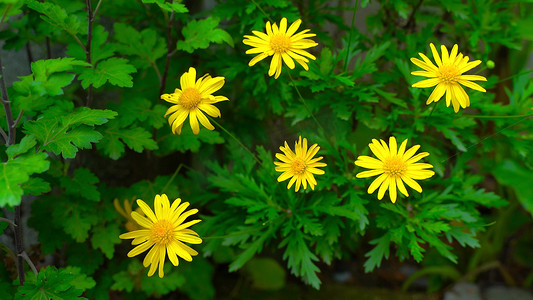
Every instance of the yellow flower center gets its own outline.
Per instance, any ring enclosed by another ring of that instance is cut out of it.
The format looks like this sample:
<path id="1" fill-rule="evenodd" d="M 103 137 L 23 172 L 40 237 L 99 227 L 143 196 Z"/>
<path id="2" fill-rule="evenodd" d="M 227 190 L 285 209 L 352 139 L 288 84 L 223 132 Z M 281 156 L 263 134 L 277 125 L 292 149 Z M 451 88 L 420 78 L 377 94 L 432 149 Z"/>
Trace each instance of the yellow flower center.
<path id="1" fill-rule="evenodd" d="M 291 165 L 291 169 L 294 174 L 299 175 L 297 174 L 302 174 L 305 170 L 306 169 L 306 165 L 304 161 L 300 158 L 296 158 L 292 161 Z"/>
<path id="2" fill-rule="evenodd" d="M 277 34 L 270 37 L 270 46 L 272 50 L 277 53 L 284 53 L 288 50 L 290 49 L 290 39 L 287 35 L 283 34 Z"/>
<path id="3" fill-rule="evenodd" d="M 394 156 L 384 161 L 383 165 L 384 173 L 389 174 L 387 175 L 395 177 L 398 176 L 402 176 L 405 172 L 407 168 L 407 166 L 404 161 L 400 157 L 396 156 Z"/>
<path id="4" fill-rule="evenodd" d="M 196 108 L 200 103 L 201 101 L 201 95 L 197 89 L 195 88 L 187 88 L 183 90 L 179 100 L 180 105 L 189 110 Z"/>
<path id="5" fill-rule="evenodd" d="M 166 245 L 170 243 L 174 238 L 174 227 L 172 223 L 167 220 L 160 220 L 154 223 L 150 231 L 150 238 L 155 244 L 160 245 Z"/>
<path id="6" fill-rule="evenodd" d="M 453 65 L 444 65 L 439 68 L 439 70 L 440 76 L 439 76 L 442 81 L 448 83 L 453 82 L 457 80 L 458 75 L 460 75 L 457 68 Z"/>

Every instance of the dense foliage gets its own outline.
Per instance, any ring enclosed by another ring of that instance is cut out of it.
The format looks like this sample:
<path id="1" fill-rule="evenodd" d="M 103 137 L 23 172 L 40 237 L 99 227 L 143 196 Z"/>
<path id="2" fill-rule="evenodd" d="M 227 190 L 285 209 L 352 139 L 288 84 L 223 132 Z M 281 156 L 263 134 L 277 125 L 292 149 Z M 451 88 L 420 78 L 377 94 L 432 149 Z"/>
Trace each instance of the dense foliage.
<path id="1" fill-rule="evenodd" d="M 371 273 L 384 264 L 417 263 L 419 270 L 406 282 L 405 289 L 418 276 L 430 275 L 430 290 L 466 275 L 473 277 L 496 264 L 507 283 L 532 285 L 533 139 L 532 105 L 533 83 L 526 62 L 531 53 L 533 4 L 508 0 L 430 1 L 338 1 L 338 7 L 325 0 L 301 1 L 280 0 L 182 1 L 147 0 L 81 1 L 0 0 L 1 30 L 2 98 L 5 114 L 0 115 L 3 142 L 0 146 L 0 205 L 3 209 L 0 275 L 0 298 L 69 299 L 84 297 L 92 299 L 129 298 L 139 299 L 178 291 L 195 300 L 215 297 L 215 273 L 236 271 L 257 289 L 279 289 L 286 282 L 286 272 L 318 290 L 327 277 L 322 274 L 339 260 L 356 260 L 360 269 Z M 193 247 L 199 255 L 175 268 L 166 260 L 164 277 L 148 277 L 141 258 L 125 256 L 132 246 L 118 238 L 132 219 L 118 213 L 139 198 L 153 206 L 154 195 L 165 193 L 172 200 L 179 197 L 199 210 L 200 223 L 194 227 L 204 242 Z M 368 146 L 372 139 L 388 140 L 391 135 L 430 154 L 424 161 L 432 165 L 436 175 L 420 182 L 424 192 L 411 191 L 393 204 L 387 196 L 381 201 L 366 192 L 372 180 L 356 178 L 355 174 L 364 170 L 353 163 L 361 155 L 372 155 Z M 420 52 L 430 56 L 429 44 L 452 46 L 458 44 L 460 52 L 484 63 L 469 73 L 486 76 L 485 93 L 467 89 L 471 106 L 456 113 L 442 101 L 425 105 L 431 90 L 411 87 L 422 78 L 410 74 L 420 69 L 409 60 Z M 225 84 L 217 93 L 230 99 L 216 104 L 221 113 L 213 132 L 202 127 L 196 136 L 186 120 L 181 135 L 175 135 L 163 116 L 170 105 L 159 97 L 180 87 L 180 76 L 193 66 L 201 75 L 225 76 Z M 319 46 L 307 50 L 318 59 L 310 60 L 308 72 L 298 65 L 292 70 L 284 66 L 279 79 L 268 76 L 270 58 L 251 67 L 242 36 L 264 30 L 266 22 L 279 23 L 284 16 L 290 23 L 302 18 L 302 29 L 311 29 Z M 287 189 L 287 182 L 278 183 L 274 162 L 285 141 L 292 148 L 299 135 L 320 146 L 325 174 L 315 176 L 318 184 L 312 189 Z M 12 63 L 5 60 L 6 51 L 26 51 L 31 71 L 17 75 L 15 82 L 5 82 Z M 19 239 L 35 231 L 37 240 Z M 33 272 L 24 256 L 36 266 Z"/>

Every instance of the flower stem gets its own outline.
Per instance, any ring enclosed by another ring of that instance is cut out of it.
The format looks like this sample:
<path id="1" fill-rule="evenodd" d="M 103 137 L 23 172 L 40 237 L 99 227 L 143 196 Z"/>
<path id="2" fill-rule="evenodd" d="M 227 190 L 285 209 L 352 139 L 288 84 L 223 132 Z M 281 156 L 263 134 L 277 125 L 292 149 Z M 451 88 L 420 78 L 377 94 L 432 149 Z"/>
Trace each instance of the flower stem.
<path id="1" fill-rule="evenodd" d="M 261 165 L 261 163 L 257 157 L 253 154 L 249 148 L 245 146 L 242 142 L 226 129 L 212 118 L 213 117 L 208 116 L 208 117 L 210 120 L 212 122 L 217 126 L 220 128 L 227 134 L 231 137 L 243 148 L 256 160 L 259 165 Z"/>
<path id="2" fill-rule="evenodd" d="M 270 22 L 273 22 L 266 12 L 262 9 L 262 8 L 255 0 L 251 0 L 255 5 L 265 16 Z"/>
<path id="3" fill-rule="evenodd" d="M 345 61 L 344 67 L 344 71 L 346 71 L 348 64 L 349 57 L 351 44 L 352 38 L 352 34 L 354 26 L 355 21 L 355 17 L 358 6 L 358 4 L 359 0 L 356 0 L 355 2 L 354 9 L 352 17 L 352 22 L 349 35 L 348 44 Z"/>
<path id="4" fill-rule="evenodd" d="M 316 118 L 309 107 L 308 106 L 305 100 L 301 94 L 290 73 L 289 72 L 289 77 L 291 81 L 293 86 L 295 89 L 299 97 L 299 98 L 315 122 L 322 131 L 325 132 L 325 130 Z"/>

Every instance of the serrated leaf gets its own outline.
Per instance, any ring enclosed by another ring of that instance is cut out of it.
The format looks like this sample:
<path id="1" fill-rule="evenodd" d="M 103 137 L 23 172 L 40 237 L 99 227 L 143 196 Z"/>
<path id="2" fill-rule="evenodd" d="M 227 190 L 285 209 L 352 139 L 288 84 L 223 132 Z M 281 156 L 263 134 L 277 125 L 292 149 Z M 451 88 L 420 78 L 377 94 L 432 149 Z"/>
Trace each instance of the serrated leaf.
<path id="1" fill-rule="evenodd" d="M 177 3 L 179 2 L 173 3 L 165 2 L 165 0 L 142 0 L 143 3 L 145 3 L 149 4 L 154 3 L 164 10 L 169 11 L 173 11 L 177 13 L 184 13 L 188 12 L 188 10 L 183 3 Z"/>
<path id="2" fill-rule="evenodd" d="M 64 270 L 68 273 L 73 274 L 74 278 L 70 283 L 74 288 L 85 291 L 85 290 L 93 288 L 96 284 L 95 280 L 91 277 L 85 274 L 81 271 L 81 268 L 72 266 L 67 266 Z"/>
<path id="3" fill-rule="evenodd" d="M 282 258 L 287 260 L 288 266 L 291 270 L 292 274 L 302 277 L 305 283 L 312 285 L 315 289 L 319 289 L 321 282 L 317 275 L 320 270 L 313 262 L 318 261 L 318 257 L 310 251 L 309 247 L 305 241 L 304 236 L 299 230 L 295 230 L 281 242 L 280 247 L 287 246 Z"/>
<path id="4" fill-rule="evenodd" d="M 29 299 L 36 300 L 48 300 L 52 299 L 57 300 L 72 300 L 87 299 L 79 297 L 84 291 L 71 285 L 71 282 L 77 277 L 64 269 L 57 269 L 54 267 L 46 267 L 41 269 L 35 280 L 27 280 L 24 285 L 19 287 L 17 294 L 15 296 L 15 300 Z"/>
<path id="5" fill-rule="evenodd" d="M 91 143 L 97 143 L 102 137 L 102 135 L 88 126 L 100 125 L 106 122 L 116 116 L 115 112 L 108 110 L 98 110 L 85 108 L 81 108 L 65 116 L 57 115 L 53 112 L 45 113 L 42 118 L 35 121 L 27 122 L 24 125 L 25 133 L 33 135 L 41 144 L 43 149 L 53 152 L 57 155 L 62 154 L 64 158 L 73 158 L 79 149 L 89 149 L 92 147 Z M 87 126 L 79 126 L 81 125 L 89 125 Z"/>
<path id="6" fill-rule="evenodd" d="M 100 194 L 96 186 L 99 180 L 91 171 L 85 168 L 79 168 L 74 171 L 72 178 L 68 177 L 60 177 L 60 184 L 63 189 L 64 187 L 66 194 L 73 195 L 93 201 L 97 202 L 100 201 Z"/>
<path id="7" fill-rule="evenodd" d="M 196 21 L 196 20 L 191 21 L 183 28 L 182 33 L 185 39 L 177 42 L 177 49 L 183 50 L 191 54 L 196 49 L 204 49 L 208 48 L 210 43 L 214 42 L 219 44 L 225 42 L 233 48 L 233 39 L 227 32 L 217 27 L 219 23 L 219 19 L 211 17 L 205 19 Z"/>
<path id="8" fill-rule="evenodd" d="M 364 264 L 365 272 L 367 273 L 373 271 L 375 267 L 379 267 L 383 258 L 388 259 L 390 252 L 389 246 L 391 241 L 391 233 L 387 233 L 377 239 L 370 241 L 370 244 L 374 244 L 376 245 L 372 250 L 365 254 L 365 257 L 368 257 Z"/>
<path id="9" fill-rule="evenodd" d="M 48 170 L 50 163 L 47 159 L 47 153 L 38 153 L 36 154 L 28 154 L 19 156 L 4 163 L 0 163 L 0 207 L 19 205 L 24 192 L 21 185 L 29 180 L 31 175 L 35 173 L 41 173 Z M 13 153 L 18 151 L 10 151 Z"/>
<path id="10" fill-rule="evenodd" d="M 31 136 L 26 136 L 24 137 L 23 137 L 19 144 L 12 145 L 6 150 L 7 156 L 8 154 L 8 159 L 12 159 L 17 155 L 19 155 L 25 153 L 37 144 L 35 137 Z"/>
<path id="11" fill-rule="evenodd" d="M 216 131 L 204 130 L 200 130 L 200 134 L 196 135 L 195 136 L 189 126 L 184 126 L 183 130 L 181 135 L 176 135 L 170 134 L 163 140 L 162 138 L 160 143 L 159 141 L 160 149 L 159 154 L 163 155 L 168 154 L 173 151 L 186 152 L 184 151 L 198 152 L 202 143 L 213 144 L 220 144 L 224 142 L 224 138 Z"/>
<path id="12" fill-rule="evenodd" d="M 155 30 L 149 28 L 145 29 L 140 32 L 128 25 L 120 23 L 115 23 L 114 25 L 115 37 L 119 43 L 116 48 L 122 53 L 128 55 L 134 55 L 139 57 L 147 62 L 146 66 L 154 62 L 166 54 L 167 48 L 165 40 L 157 34 Z"/>
<path id="13" fill-rule="evenodd" d="M 132 277 L 127 271 L 122 271 L 113 275 L 113 278 L 112 276 L 114 282 L 111 287 L 112 290 L 123 291 L 131 292 L 133 290 L 134 284 Z"/>
<path id="14" fill-rule="evenodd" d="M 116 46 L 112 43 L 107 42 L 108 33 L 103 26 L 99 25 L 94 26 L 92 33 L 91 48 L 91 62 L 93 66 L 102 60 L 110 57 L 114 55 L 116 48 Z M 72 43 L 68 45 L 67 54 L 80 60 L 86 60 L 86 53 L 84 49 L 77 43 Z"/>
<path id="15" fill-rule="evenodd" d="M 127 59 L 121 58 L 110 58 L 101 62 L 94 68 L 90 68 L 84 69 L 79 77 L 83 88 L 86 89 L 91 83 L 96 88 L 103 86 L 106 82 L 119 87 L 133 87 L 132 76 L 128 75 L 137 71 L 135 67 L 129 64 Z"/>
<path id="16" fill-rule="evenodd" d="M 22 189 L 24 190 L 24 194 L 29 195 L 33 195 L 37 196 L 48 192 L 52 189 L 49 183 L 38 177 L 30 177 L 30 179 L 21 185 Z"/>
<path id="17" fill-rule="evenodd" d="M 93 234 L 91 238 L 91 244 L 94 249 L 100 249 L 105 255 L 109 259 L 113 259 L 114 249 L 114 245 L 120 244 L 121 240 L 117 237 L 120 235 L 120 230 L 118 224 L 114 223 L 109 223 L 105 225 L 99 225 L 93 228 Z"/>
<path id="18" fill-rule="evenodd" d="M 56 225 L 63 228 L 64 231 L 79 243 L 84 242 L 88 237 L 90 228 L 98 222 L 98 218 L 95 212 L 89 207 L 81 205 L 76 202 L 69 202 L 61 201 L 55 204 L 56 208 L 53 212 L 53 220 Z"/>
<path id="19" fill-rule="evenodd" d="M 152 150 L 158 149 L 158 145 L 152 138 L 152 134 L 143 128 L 142 127 L 122 128 L 119 127 L 118 122 L 112 122 L 103 130 L 104 136 L 102 142 L 98 144 L 98 149 L 100 149 L 112 159 L 116 160 L 124 154 L 125 149 L 124 145 L 133 150 L 140 153 L 145 149 Z"/>
<path id="20" fill-rule="evenodd" d="M 33 0 L 25 0 L 25 1 L 29 8 L 37 11 L 42 14 L 41 18 L 45 21 L 64 30 L 72 35 L 76 35 L 80 26 L 80 22 L 75 15 L 68 15 L 66 10 L 60 6 L 50 2 L 40 2 Z"/>

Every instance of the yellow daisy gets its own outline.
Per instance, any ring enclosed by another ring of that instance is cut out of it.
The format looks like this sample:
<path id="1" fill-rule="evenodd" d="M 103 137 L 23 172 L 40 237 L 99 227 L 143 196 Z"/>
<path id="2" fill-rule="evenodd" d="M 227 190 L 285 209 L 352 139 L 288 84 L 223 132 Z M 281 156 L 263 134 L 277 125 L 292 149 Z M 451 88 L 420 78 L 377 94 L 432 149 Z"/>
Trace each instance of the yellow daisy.
<path id="1" fill-rule="evenodd" d="M 434 167 L 429 163 L 415 163 L 430 153 L 424 152 L 414 155 L 420 146 L 416 145 L 405 151 L 408 139 L 404 140 L 398 149 L 395 137 L 389 137 L 389 146 L 385 141 L 373 139 L 369 146 L 371 150 L 377 158 L 366 156 L 359 156 L 355 162 L 355 165 L 365 168 L 374 170 L 360 172 L 355 176 L 358 178 L 363 178 L 380 175 L 371 184 L 368 189 L 368 193 L 372 194 L 379 186 L 378 199 L 382 199 L 388 188 L 390 199 L 395 204 L 397 197 L 397 192 L 396 188 L 407 197 L 409 195 L 403 183 L 404 182 L 409 186 L 420 193 L 422 192 L 422 187 L 414 180 L 420 180 L 429 178 L 435 175 L 433 171 L 425 169 Z"/>
<path id="2" fill-rule="evenodd" d="M 258 62 L 269 56 L 273 56 L 268 74 L 271 76 L 275 74 L 276 80 L 281 73 L 282 67 L 282 60 L 291 69 L 295 68 L 294 58 L 305 70 L 309 70 L 307 63 L 309 62 L 308 58 L 316 60 L 316 57 L 304 50 L 311 47 L 317 46 L 319 44 L 308 38 L 316 36 L 307 29 L 295 34 L 302 22 L 299 18 L 287 28 L 287 18 L 282 18 L 279 28 L 275 22 L 272 26 L 268 20 L 266 24 L 266 34 L 259 31 L 251 31 L 256 36 L 245 35 L 243 42 L 244 44 L 255 47 L 246 51 L 246 54 L 259 54 L 249 62 L 249 66 L 253 66 Z"/>
<path id="3" fill-rule="evenodd" d="M 275 170 L 279 172 L 284 172 L 277 178 L 278 182 L 281 182 L 291 178 L 287 187 L 289 190 L 296 181 L 295 191 L 297 192 L 302 184 L 305 190 L 308 182 L 310 187 L 314 190 L 314 186 L 318 184 L 312 174 L 321 175 L 326 173 L 322 170 L 316 168 L 321 167 L 325 167 L 326 163 L 318 162 L 324 158 L 322 157 L 312 158 L 316 155 L 320 148 L 317 144 L 312 145 L 308 150 L 307 145 L 307 139 L 303 138 L 303 145 L 301 135 L 299 141 L 295 143 L 295 152 L 292 151 L 285 140 L 285 146 L 280 146 L 280 150 L 285 154 L 277 153 L 275 157 L 282 162 L 274 162 L 276 166 Z"/>
<path id="4" fill-rule="evenodd" d="M 195 220 L 183 223 L 186 218 L 198 212 L 195 208 L 184 213 L 190 202 L 185 202 L 180 205 L 181 199 L 177 198 L 171 206 L 167 195 L 163 194 L 155 196 L 154 208 L 155 212 L 143 201 L 139 199 L 137 203 L 147 217 L 145 217 L 136 212 L 132 212 L 131 216 L 143 229 L 121 234 L 118 238 L 125 239 L 133 239 L 132 245 L 138 245 L 128 253 L 128 257 L 133 257 L 150 249 L 143 261 L 144 268 L 150 266 L 148 276 L 152 276 L 159 265 L 159 270 L 158 274 L 161 278 L 165 275 L 163 269 L 166 256 L 168 254 L 169 259 L 174 266 L 178 266 L 179 263 L 178 256 L 187 261 L 192 261 L 192 256 L 196 256 L 198 252 L 183 243 L 201 244 L 202 240 L 196 232 L 187 228 L 201 221 L 202 220 Z"/>
<path id="5" fill-rule="evenodd" d="M 486 81 L 485 77 L 477 75 L 461 75 L 479 65 L 482 61 L 476 60 L 469 63 L 469 57 L 459 53 L 457 44 L 454 45 L 450 54 L 444 45 L 441 46 L 442 60 L 432 42 L 430 47 L 437 66 L 432 63 L 426 55 L 419 53 L 423 61 L 416 58 L 411 58 L 411 62 L 425 70 L 411 72 L 412 75 L 428 77 L 431 78 L 420 81 L 412 85 L 413 87 L 426 88 L 436 86 L 426 102 L 427 105 L 440 100 L 442 96 L 446 93 L 446 106 L 449 107 L 451 101 L 455 112 L 459 112 L 459 107 L 465 108 L 470 106 L 470 98 L 461 85 L 483 92 L 487 92 L 484 88 L 471 81 Z"/>
<path id="6" fill-rule="evenodd" d="M 208 73 L 196 81 L 196 70 L 192 67 L 180 77 L 181 90 L 176 88 L 174 93 L 161 95 L 161 99 L 171 103 L 175 104 L 168 109 L 164 116 L 170 115 L 168 121 L 172 129 L 173 133 L 181 134 L 182 127 L 188 115 L 189 117 L 190 125 L 194 134 L 198 134 L 200 130 L 198 120 L 205 127 L 210 130 L 214 130 L 214 126 L 209 121 L 203 112 L 213 117 L 221 117 L 220 110 L 212 104 L 222 101 L 230 100 L 224 96 L 213 96 L 212 94 L 219 90 L 224 84 L 225 77 L 218 77 L 212 78 Z"/>

